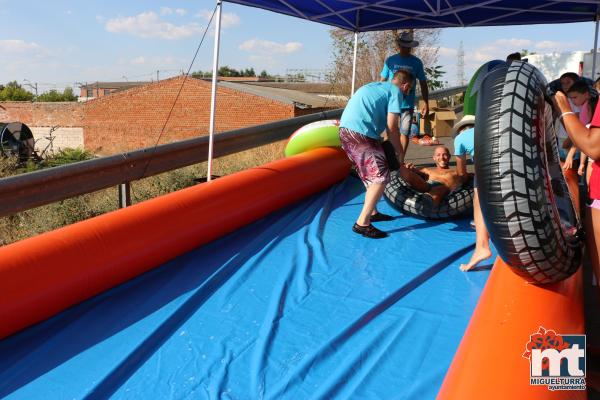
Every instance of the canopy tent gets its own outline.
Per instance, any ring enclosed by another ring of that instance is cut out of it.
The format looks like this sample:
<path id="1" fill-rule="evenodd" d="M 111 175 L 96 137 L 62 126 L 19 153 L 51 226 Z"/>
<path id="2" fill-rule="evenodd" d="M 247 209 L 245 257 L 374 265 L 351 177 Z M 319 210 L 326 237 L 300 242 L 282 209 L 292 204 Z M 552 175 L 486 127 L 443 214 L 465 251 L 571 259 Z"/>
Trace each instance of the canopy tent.
<path id="1" fill-rule="evenodd" d="M 212 177 L 212 155 L 215 113 L 221 11 L 223 1 L 259 8 L 349 30 L 354 32 L 354 44 L 352 86 L 351 93 L 354 93 L 358 36 L 359 32 L 405 29 L 518 25 L 587 22 L 596 21 L 592 75 L 594 77 L 596 66 L 596 54 L 598 31 L 598 24 L 600 17 L 600 0 L 485 0 L 481 1 L 469 0 L 377 0 L 373 1 L 357 0 L 217 0 L 216 13 L 215 44 L 213 66 L 213 81 L 209 137 L 208 181 Z"/>
<path id="2" fill-rule="evenodd" d="M 397 29 L 411 29 L 478 26 L 540 24 L 594 21 L 600 5 L 600 0 L 561 1 L 541 0 L 486 0 L 482 1 L 466 0 L 381 0 L 375 1 L 353 0 L 225 0 L 225 1 L 264 9 L 305 19 L 357 32 L 375 31 Z"/>

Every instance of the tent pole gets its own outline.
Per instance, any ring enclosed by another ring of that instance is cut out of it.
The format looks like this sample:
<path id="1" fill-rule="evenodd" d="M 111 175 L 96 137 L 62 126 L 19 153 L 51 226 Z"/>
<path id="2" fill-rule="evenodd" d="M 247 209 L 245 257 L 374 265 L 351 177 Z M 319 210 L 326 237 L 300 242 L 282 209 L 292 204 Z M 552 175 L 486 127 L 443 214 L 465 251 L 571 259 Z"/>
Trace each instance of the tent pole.
<path id="1" fill-rule="evenodd" d="M 211 181 L 212 177 L 213 146 L 213 141 L 215 129 L 216 100 L 217 90 L 217 82 L 218 64 L 219 56 L 220 36 L 221 20 L 222 0 L 217 0 L 215 34 L 213 58 L 212 80 L 211 95 L 211 107 L 210 114 L 209 137 L 208 165 L 207 172 L 207 181 Z"/>
<path id="2" fill-rule="evenodd" d="M 351 95 L 353 95 L 355 91 L 355 82 L 356 72 L 357 54 L 358 36 L 358 32 L 354 32 L 354 44 L 353 59 L 352 80 L 351 91 Z"/>
<path id="3" fill-rule="evenodd" d="M 596 65 L 597 51 L 598 43 L 599 21 L 599 16 L 597 15 L 596 17 L 595 26 L 594 47 L 592 53 L 593 57 L 592 68 L 592 75 L 591 77 L 595 82 L 596 78 Z"/>

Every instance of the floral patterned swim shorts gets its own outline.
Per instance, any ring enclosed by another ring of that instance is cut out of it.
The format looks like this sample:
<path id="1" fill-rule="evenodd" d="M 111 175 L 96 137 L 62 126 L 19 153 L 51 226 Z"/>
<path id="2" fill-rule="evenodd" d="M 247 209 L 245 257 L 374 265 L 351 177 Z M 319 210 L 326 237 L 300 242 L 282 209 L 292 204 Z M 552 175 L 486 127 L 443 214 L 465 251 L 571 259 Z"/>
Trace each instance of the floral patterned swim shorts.
<path id="1" fill-rule="evenodd" d="M 371 138 L 346 128 L 340 128 L 339 134 L 342 147 L 355 167 L 362 181 L 367 186 L 373 183 L 388 183 L 390 172 L 384 151 L 380 141 Z"/>

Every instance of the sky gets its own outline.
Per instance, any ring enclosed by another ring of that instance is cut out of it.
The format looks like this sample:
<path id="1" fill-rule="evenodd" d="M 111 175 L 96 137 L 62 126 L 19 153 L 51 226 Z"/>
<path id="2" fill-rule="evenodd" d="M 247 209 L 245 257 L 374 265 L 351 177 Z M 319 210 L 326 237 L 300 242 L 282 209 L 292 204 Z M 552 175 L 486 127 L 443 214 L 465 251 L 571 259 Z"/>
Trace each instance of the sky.
<path id="1" fill-rule="evenodd" d="M 188 69 L 214 8 L 214 0 L 178 0 L 172 1 L 144 0 L 54 0 L 50 1 L 28 0 L 0 0 L 0 17 L 2 21 L 0 40 L 0 83 L 15 80 L 29 88 L 37 83 L 39 92 L 98 81 L 132 81 L 156 79 L 157 72 L 160 79 L 176 75 Z M 331 43 L 328 26 L 266 11 L 233 4 L 225 3 L 223 9 L 220 64 L 239 69 L 252 67 L 258 73 L 264 69 L 273 74 L 284 74 L 292 69 L 328 70 L 331 66 Z M 593 46 L 594 25 L 590 22 L 573 24 L 442 29 L 440 34 L 438 63 L 447 72 L 443 79 L 453 85 L 457 83 L 457 50 L 462 40 L 465 54 L 465 74 L 468 79 L 474 70 L 485 61 L 497 58 L 504 59 L 508 53 L 525 49 L 539 53 L 582 50 L 589 51 Z M 211 25 L 191 71 L 211 69 L 215 29 Z"/>

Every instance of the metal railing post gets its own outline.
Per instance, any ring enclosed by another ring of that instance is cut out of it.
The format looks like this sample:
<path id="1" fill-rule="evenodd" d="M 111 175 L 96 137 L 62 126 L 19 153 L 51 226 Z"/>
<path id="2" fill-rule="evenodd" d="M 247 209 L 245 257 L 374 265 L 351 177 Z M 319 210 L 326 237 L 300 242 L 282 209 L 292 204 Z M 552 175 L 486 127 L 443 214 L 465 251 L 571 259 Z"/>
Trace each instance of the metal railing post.
<path id="1" fill-rule="evenodd" d="M 218 78 L 219 47 L 220 45 L 221 21 L 222 1 L 218 0 L 217 3 L 215 30 L 215 39 L 213 53 L 213 61 L 211 95 L 211 105 L 210 114 L 209 135 L 208 158 L 207 175 L 207 181 L 211 181 L 212 177 L 213 152 L 215 128 L 217 90 Z"/>
<path id="2" fill-rule="evenodd" d="M 118 185 L 119 208 L 123 208 L 127 207 L 131 205 L 131 186 L 130 182 L 126 182 Z"/>
<path id="3" fill-rule="evenodd" d="M 352 76 L 351 91 L 351 96 L 354 94 L 355 90 L 356 73 L 357 59 L 358 38 L 358 32 L 354 32 L 354 39 L 353 60 Z"/>

